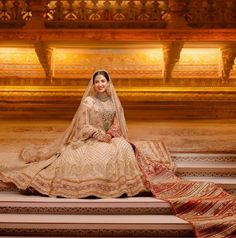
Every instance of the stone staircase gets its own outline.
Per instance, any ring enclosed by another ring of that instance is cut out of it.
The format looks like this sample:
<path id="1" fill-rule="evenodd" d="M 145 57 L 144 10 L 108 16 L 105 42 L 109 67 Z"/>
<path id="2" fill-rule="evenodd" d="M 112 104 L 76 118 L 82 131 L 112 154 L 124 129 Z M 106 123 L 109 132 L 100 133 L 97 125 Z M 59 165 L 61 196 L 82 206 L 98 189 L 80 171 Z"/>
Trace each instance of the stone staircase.
<path id="1" fill-rule="evenodd" d="M 85 199 L 75 199 L 53 198 L 37 195 L 25 195 L 13 189 L 8 188 L 2 184 L 1 186 L 0 207 L 0 236 L 28 236 L 35 237 L 39 236 L 48 237 L 102 237 L 171 237 L 194 237 L 192 226 L 185 221 L 173 215 L 170 205 L 166 202 L 153 198 L 150 193 L 143 193 L 138 196 L 129 198 L 124 196 L 120 198 L 112 199 L 99 199 L 92 197 Z M 190 180 L 214 182 L 231 193 L 236 194 L 236 154 L 232 153 L 171 153 L 177 165 L 177 174 L 182 177 Z"/>
<path id="2" fill-rule="evenodd" d="M 171 155 L 177 166 L 176 174 L 181 177 L 185 179 L 196 181 L 204 181 L 213 182 L 223 188 L 227 191 L 232 194 L 236 194 L 236 153 L 224 153 L 172 153 Z"/>
<path id="3" fill-rule="evenodd" d="M 118 236 L 122 237 L 127 236 L 145 236 L 149 237 L 153 236 L 162 237 L 162 236 L 169 237 L 189 237 L 193 236 L 191 225 L 184 221 L 172 215 L 170 206 L 165 202 L 149 197 L 118 198 L 116 199 L 75 199 L 53 198 L 34 196 L 19 195 L 14 192 L 3 192 L 1 198 L 0 209 L 2 213 L 0 219 L 0 229 L 1 235 L 25 235 L 43 236 L 47 235 L 60 236 Z"/>
<path id="4" fill-rule="evenodd" d="M 53 198 L 37 195 L 25 195 L 12 188 L 0 183 L 0 237 L 13 237 L 21 236 L 34 237 L 120 237 L 194 237 L 192 226 L 186 222 L 174 216 L 170 205 L 163 201 L 153 198 L 150 193 L 144 193 L 132 198 L 123 197 L 114 199 L 98 199 L 94 198 L 84 199 L 75 199 Z M 232 194 L 236 194 L 236 121 L 220 121 L 216 120 L 206 121 L 170 121 L 136 122 L 129 122 L 129 134 L 131 140 L 160 140 L 165 141 L 177 166 L 177 176 L 188 179 L 214 182 Z M 53 121 L 44 121 L 28 122 L 12 120 L 0 122 L 0 157 L 14 158 L 19 150 L 29 143 L 38 143 L 45 139 L 46 134 L 48 139 L 52 139 L 59 135 L 67 127 L 67 122 Z"/>

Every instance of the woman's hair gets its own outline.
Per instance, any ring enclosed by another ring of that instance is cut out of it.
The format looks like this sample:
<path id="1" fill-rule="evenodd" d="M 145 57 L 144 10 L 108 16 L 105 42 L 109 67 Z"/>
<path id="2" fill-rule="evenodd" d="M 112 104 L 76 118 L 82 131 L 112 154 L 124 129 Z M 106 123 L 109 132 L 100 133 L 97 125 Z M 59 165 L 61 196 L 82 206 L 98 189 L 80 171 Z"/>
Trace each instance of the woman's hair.
<path id="1" fill-rule="evenodd" d="M 101 75 L 105 77 L 108 82 L 110 81 L 110 79 L 108 73 L 106 71 L 100 70 L 102 71 L 96 71 L 93 75 L 92 80 L 93 78 L 93 83 L 94 85 L 95 81 L 96 76 Z"/>

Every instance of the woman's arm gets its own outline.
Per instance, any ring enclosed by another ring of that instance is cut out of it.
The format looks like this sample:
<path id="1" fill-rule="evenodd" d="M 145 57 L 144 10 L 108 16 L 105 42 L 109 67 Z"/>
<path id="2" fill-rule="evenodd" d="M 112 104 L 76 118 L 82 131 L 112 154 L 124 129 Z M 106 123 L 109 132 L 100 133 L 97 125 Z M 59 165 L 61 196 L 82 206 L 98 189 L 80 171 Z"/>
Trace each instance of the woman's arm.
<path id="1" fill-rule="evenodd" d="M 90 124 L 90 116 L 92 108 L 94 105 L 94 101 L 91 97 L 87 97 L 81 106 L 80 111 L 81 109 L 80 115 L 78 119 L 78 132 L 75 139 L 84 140 L 88 139 L 93 137 L 94 138 L 98 140 L 102 141 L 105 136 L 106 138 L 106 132 L 101 129 L 99 129 Z"/>

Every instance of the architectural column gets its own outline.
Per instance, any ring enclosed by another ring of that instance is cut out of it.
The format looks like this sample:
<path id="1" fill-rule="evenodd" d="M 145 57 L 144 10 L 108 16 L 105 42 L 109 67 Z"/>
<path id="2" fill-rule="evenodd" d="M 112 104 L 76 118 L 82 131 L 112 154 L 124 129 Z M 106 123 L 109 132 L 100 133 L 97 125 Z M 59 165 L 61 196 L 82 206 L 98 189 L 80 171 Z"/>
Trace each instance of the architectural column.
<path id="1" fill-rule="evenodd" d="M 221 70 L 221 79 L 223 83 L 227 83 L 229 80 L 230 73 L 233 67 L 236 56 L 236 45 L 232 45 L 230 44 L 221 48 L 221 55 L 222 59 Z"/>
<path id="2" fill-rule="evenodd" d="M 39 41 L 34 44 L 35 50 L 36 53 L 40 63 L 42 66 L 45 72 L 46 79 L 50 80 L 50 82 L 53 78 L 54 74 L 53 55 L 53 48 L 48 46 L 45 42 Z"/>
<path id="3" fill-rule="evenodd" d="M 164 62 L 164 68 L 163 77 L 163 81 L 164 85 L 171 77 L 171 74 L 173 69 L 175 65 L 179 60 L 181 51 L 183 47 L 184 43 L 185 42 L 172 42 L 167 44 L 163 46 Z"/>

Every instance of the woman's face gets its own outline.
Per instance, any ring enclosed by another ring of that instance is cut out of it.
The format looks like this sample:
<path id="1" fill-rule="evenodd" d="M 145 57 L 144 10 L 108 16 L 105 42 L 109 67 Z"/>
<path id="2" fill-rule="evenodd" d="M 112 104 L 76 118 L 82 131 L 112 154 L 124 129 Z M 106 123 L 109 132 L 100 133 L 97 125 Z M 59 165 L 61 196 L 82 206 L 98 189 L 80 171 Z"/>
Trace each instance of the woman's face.
<path id="1" fill-rule="evenodd" d="M 98 77 L 97 75 L 94 81 L 94 87 L 96 92 L 101 93 L 105 92 L 107 90 L 108 82 L 106 78 L 102 75 L 98 75 Z"/>

